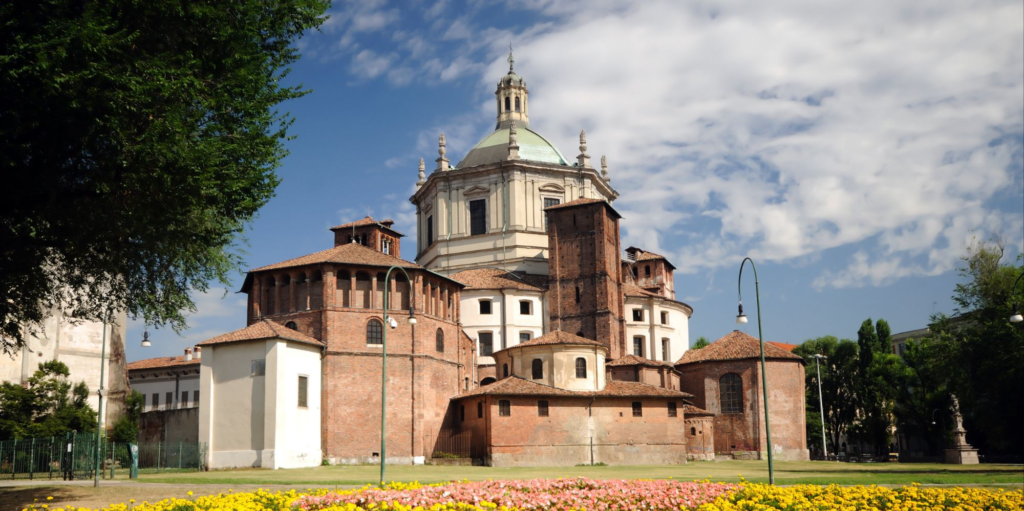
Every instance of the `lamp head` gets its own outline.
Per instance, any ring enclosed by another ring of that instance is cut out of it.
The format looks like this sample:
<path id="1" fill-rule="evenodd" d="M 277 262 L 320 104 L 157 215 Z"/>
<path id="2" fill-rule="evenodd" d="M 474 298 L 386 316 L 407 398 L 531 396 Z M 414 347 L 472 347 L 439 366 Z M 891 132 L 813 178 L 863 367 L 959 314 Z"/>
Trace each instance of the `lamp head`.
<path id="1" fill-rule="evenodd" d="M 151 342 L 148 337 L 148 331 L 144 331 L 144 335 L 141 344 L 142 347 L 151 347 Z"/>
<path id="2" fill-rule="evenodd" d="M 414 311 L 410 308 L 410 313 L 407 321 L 409 325 L 415 325 L 417 324 L 417 320 L 415 316 Z"/>
<path id="3" fill-rule="evenodd" d="M 738 314 L 736 318 L 736 324 L 744 324 L 748 323 L 748 317 L 744 314 L 742 302 L 740 302 L 738 308 Z"/>
<path id="4" fill-rule="evenodd" d="M 1017 304 L 1015 302 L 1013 305 L 1013 313 L 1009 319 L 1011 323 L 1019 323 L 1024 321 L 1024 318 L 1018 310 Z"/>

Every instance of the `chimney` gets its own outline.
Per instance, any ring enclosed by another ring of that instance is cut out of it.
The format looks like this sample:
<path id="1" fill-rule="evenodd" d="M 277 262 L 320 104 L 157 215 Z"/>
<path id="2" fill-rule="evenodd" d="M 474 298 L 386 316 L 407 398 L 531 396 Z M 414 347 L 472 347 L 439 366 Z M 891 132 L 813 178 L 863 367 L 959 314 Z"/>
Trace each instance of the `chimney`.
<path id="1" fill-rule="evenodd" d="M 197 360 L 201 359 L 201 347 L 199 346 L 195 346 L 194 351 L 194 359 L 198 359 Z"/>
<path id="2" fill-rule="evenodd" d="M 184 360 L 187 361 L 191 361 L 193 358 L 193 354 L 192 349 L 193 348 L 189 347 L 185 348 L 184 355 Z"/>

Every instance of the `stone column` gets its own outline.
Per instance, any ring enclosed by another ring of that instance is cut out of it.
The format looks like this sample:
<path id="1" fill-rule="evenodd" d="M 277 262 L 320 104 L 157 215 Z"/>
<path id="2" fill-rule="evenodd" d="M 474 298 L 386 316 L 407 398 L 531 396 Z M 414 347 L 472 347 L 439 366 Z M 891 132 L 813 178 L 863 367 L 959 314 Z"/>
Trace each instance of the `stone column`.
<path id="1" fill-rule="evenodd" d="M 370 309 L 375 310 L 381 306 L 377 302 L 377 297 L 376 295 L 378 286 L 377 273 L 372 273 L 371 279 L 370 302 Z"/>
<path id="2" fill-rule="evenodd" d="M 250 290 L 250 297 L 252 300 L 252 305 L 248 320 L 248 325 L 258 321 L 261 316 L 262 285 L 260 276 L 254 276 L 253 280 L 253 284 Z"/>

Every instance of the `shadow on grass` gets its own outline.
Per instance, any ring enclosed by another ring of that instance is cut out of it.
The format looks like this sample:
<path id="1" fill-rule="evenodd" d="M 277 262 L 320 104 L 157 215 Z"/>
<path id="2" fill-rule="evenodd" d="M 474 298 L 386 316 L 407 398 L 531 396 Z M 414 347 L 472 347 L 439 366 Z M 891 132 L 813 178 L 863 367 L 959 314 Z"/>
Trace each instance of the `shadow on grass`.
<path id="1" fill-rule="evenodd" d="M 72 502 L 77 500 L 80 494 L 77 488 L 70 486 L 61 487 L 57 486 L 34 486 L 30 487 L 0 488 L 0 502 L 14 505 L 13 509 L 22 509 L 36 503 L 37 507 L 47 503 L 51 509 L 57 507 L 63 502 Z M 47 497 L 53 497 L 53 500 L 47 500 Z"/>

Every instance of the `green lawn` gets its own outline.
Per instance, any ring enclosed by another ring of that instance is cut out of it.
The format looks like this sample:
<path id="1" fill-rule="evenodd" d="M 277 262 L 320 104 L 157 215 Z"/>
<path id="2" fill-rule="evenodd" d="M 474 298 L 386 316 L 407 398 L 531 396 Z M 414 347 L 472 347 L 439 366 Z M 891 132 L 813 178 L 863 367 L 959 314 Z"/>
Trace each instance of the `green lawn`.
<path id="1" fill-rule="evenodd" d="M 537 468 L 447 467 L 396 465 L 387 467 L 387 480 L 430 483 L 466 479 L 471 480 L 548 478 L 581 476 L 598 479 L 674 478 L 683 480 L 710 479 L 714 481 L 733 482 L 743 478 L 749 481 L 768 481 L 767 463 L 763 461 L 727 461 L 723 462 L 692 462 L 686 465 L 670 466 L 551 467 Z M 776 483 L 781 484 L 911 484 L 1024 484 L 1024 467 L 1017 465 L 967 465 L 871 463 L 802 462 L 777 462 L 776 467 Z M 327 487 L 338 485 L 360 485 L 378 482 L 379 466 L 375 465 L 321 467 L 272 471 L 259 469 L 223 470 L 198 473 L 152 474 L 140 476 L 140 482 L 187 484 L 276 484 Z"/>

